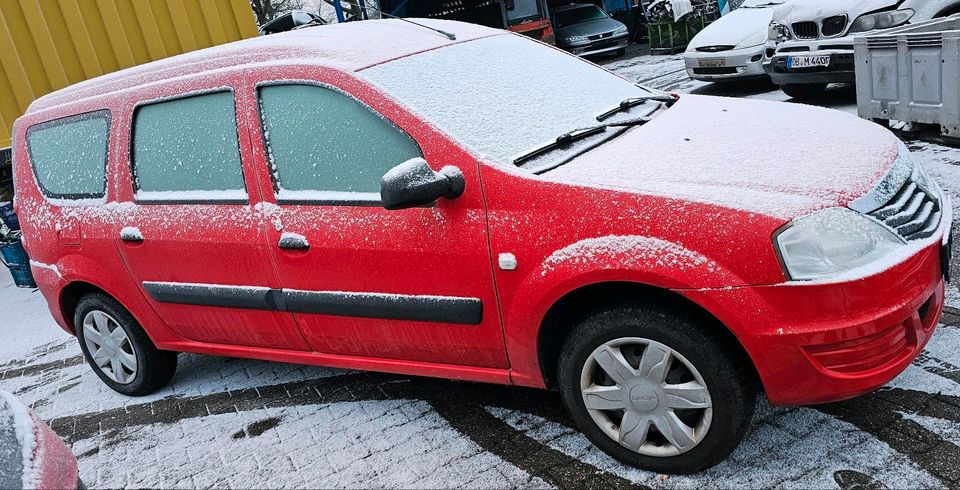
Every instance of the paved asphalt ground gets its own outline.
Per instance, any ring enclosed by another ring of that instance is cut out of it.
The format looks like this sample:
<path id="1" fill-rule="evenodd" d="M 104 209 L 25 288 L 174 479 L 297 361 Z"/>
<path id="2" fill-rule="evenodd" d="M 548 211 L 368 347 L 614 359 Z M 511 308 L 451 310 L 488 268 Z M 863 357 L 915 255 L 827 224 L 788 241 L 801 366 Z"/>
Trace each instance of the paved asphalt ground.
<path id="1" fill-rule="evenodd" d="M 81 478 L 91 487 L 153 486 L 168 487 L 536 487 L 673 488 L 732 487 L 845 488 L 960 487 L 960 309 L 955 293 L 936 336 L 915 364 L 883 390 L 848 402 L 806 408 L 772 407 L 761 400 L 746 440 L 728 461 L 702 474 L 685 477 L 660 475 L 624 467 L 598 451 L 573 429 L 556 393 L 542 391 L 184 354 L 172 385 L 151 397 L 127 398 L 108 391 L 83 362 L 78 344 L 55 327 L 38 292 L 13 288 L 8 277 L 0 273 L 0 388 L 14 392 L 37 411 L 72 447 L 80 462 Z M 662 89 L 786 101 L 786 96 L 764 83 L 717 87 L 687 81 L 678 56 L 640 56 L 600 61 L 625 76 Z M 910 143 L 941 180 L 960 175 L 960 151 L 925 143 Z M 854 105 L 852 89 L 838 87 L 817 103 L 849 112 Z M 955 194 L 960 182 L 943 184 Z"/>

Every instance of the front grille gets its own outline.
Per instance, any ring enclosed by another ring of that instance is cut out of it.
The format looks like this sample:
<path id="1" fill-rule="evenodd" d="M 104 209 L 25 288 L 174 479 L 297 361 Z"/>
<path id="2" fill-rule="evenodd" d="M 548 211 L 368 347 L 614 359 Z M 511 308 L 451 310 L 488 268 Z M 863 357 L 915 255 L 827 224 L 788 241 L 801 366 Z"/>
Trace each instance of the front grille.
<path id="1" fill-rule="evenodd" d="M 705 46 L 696 48 L 697 51 L 704 52 L 708 52 L 713 53 L 727 51 L 731 50 L 736 47 L 732 45 L 714 45 L 712 46 Z"/>
<path id="2" fill-rule="evenodd" d="M 703 67 L 701 68 L 694 68 L 693 71 L 695 74 L 702 75 L 722 75 L 737 74 L 737 67 Z"/>
<path id="3" fill-rule="evenodd" d="M 821 31 L 824 36 L 829 37 L 833 37 L 842 34 L 846 27 L 847 23 L 847 15 L 840 15 L 827 18 L 823 20 Z"/>
<path id="4" fill-rule="evenodd" d="M 892 228 L 901 236 L 908 241 L 924 239 L 934 235 L 939 228 L 942 212 L 940 199 L 921 187 L 910 178 L 886 205 L 868 214 Z"/>
<path id="5" fill-rule="evenodd" d="M 807 21 L 803 22 L 798 22 L 793 24 L 792 28 L 796 37 L 800 39 L 817 39 L 819 36 L 819 30 L 816 22 Z"/>
<path id="6" fill-rule="evenodd" d="M 588 36 L 588 40 L 592 41 L 610 37 L 613 35 L 613 31 L 608 33 L 600 34 L 598 35 L 594 35 Z"/>

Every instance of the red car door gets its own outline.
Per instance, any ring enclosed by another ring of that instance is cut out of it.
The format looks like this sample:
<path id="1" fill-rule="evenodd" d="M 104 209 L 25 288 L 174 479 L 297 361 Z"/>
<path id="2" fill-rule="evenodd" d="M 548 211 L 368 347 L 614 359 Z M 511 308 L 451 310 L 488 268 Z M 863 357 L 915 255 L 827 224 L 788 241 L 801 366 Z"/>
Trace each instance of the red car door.
<path id="1" fill-rule="evenodd" d="M 294 312 L 303 335 L 314 350 L 326 354 L 489 368 L 508 367 L 493 280 L 484 206 L 476 161 L 439 134 L 358 80 L 327 68 L 288 66 L 248 71 L 248 89 L 256 101 L 247 112 L 251 129 L 263 124 L 265 131 L 255 131 L 251 137 L 265 201 L 275 202 L 267 235 L 281 279 L 285 308 Z M 466 192 L 456 200 L 441 200 L 432 206 L 395 211 L 384 210 L 379 201 L 379 182 L 389 169 L 409 159 L 424 157 L 435 170 L 454 164 L 466 174 Z"/>
<path id="2" fill-rule="evenodd" d="M 256 185 L 248 185 L 244 177 L 252 172 L 247 128 L 238 129 L 235 94 L 242 83 L 242 71 L 237 71 L 233 77 L 180 80 L 137 92 L 129 101 L 121 132 L 130 139 L 121 147 L 130 149 L 130 161 L 122 174 L 120 216 L 115 238 L 126 265 L 154 309 L 172 330 L 187 339 L 211 343 L 284 349 L 309 350 L 291 314 L 274 308 L 273 297 L 280 284 L 269 251 L 265 246 L 266 220 L 257 210 L 259 195 Z"/>

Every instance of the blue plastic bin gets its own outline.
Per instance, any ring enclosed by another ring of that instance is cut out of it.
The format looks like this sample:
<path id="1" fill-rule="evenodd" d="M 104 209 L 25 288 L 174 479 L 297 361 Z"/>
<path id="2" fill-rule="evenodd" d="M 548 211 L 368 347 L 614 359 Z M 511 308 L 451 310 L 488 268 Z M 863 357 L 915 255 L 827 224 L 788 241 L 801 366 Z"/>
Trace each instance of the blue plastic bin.
<path id="1" fill-rule="evenodd" d="M 32 275 L 31 269 L 28 267 L 12 267 L 8 269 L 12 275 L 15 285 L 21 288 L 36 288 L 38 287 Z"/>
<path id="2" fill-rule="evenodd" d="M 0 242 L 0 256 L 2 256 L 2 262 L 8 267 L 25 267 L 29 268 L 29 258 L 20 241 L 16 240 L 11 242 Z"/>
<path id="3" fill-rule="evenodd" d="M 4 264 L 9 268 L 15 283 L 18 287 L 27 288 L 36 288 L 37 286 L 30 270 L 29 258 L 26 253 L 20 241 L 14 241 L 0 243 L 0 258 Z"/>
<path id="4" fill-rule="evenodd" d="M 18 218 L 14 212 L 12 202 L 0 204 L 0 218 L 7 227 L 12 230 L 19 230 L 20 226 Z"/>

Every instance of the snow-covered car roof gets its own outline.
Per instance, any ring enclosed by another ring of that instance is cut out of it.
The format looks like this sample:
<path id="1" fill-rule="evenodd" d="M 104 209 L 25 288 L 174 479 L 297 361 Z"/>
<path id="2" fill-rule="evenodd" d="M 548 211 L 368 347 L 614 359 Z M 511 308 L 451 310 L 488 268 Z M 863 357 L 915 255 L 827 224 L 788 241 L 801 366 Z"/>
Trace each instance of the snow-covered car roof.
<path id="1" fill-rule="evenodd" d="M 355 71 L 398 58 L 433 49 L 493 35 L 505 35 L 504 31 L 467 23 L 430 19 L 413 19 L 417 22 L 455 34 L 458 39 L 450 40 L 441 34 L 400 20 L 375 20 L 319 26 L 239 41 L 176 56 L 115 72 L 72 85 L 37 99 L 29 107 L 27 114 L 63 104 L 136 87 L 175 77 L 193 75 L 223 69 L 296 60 L 298 63 L 331 66 L 346 71 Z"/>

